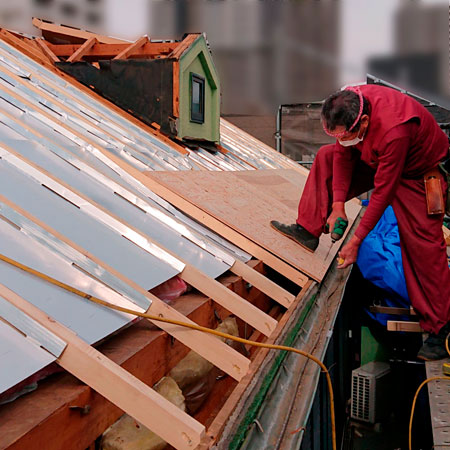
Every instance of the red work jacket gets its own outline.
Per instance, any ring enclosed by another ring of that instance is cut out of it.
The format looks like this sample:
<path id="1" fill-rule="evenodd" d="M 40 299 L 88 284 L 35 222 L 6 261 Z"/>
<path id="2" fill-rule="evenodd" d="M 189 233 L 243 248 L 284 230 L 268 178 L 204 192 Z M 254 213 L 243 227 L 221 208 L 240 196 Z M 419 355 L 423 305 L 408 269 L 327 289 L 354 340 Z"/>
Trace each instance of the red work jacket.
<path id="1" fill-rule="evenodd" d="M 431 114 L 422 105 L 412 98 L 394 89 L 373 85 L 363 85 L 360 90 L 370 104 L 369 125 L 362 142 L 353 147 L 343 147 L 336 141 L 333 165 L 333 201 L 345 201 L 349 188 L 355 163 L 359 159 L 375 170 L 374 187 L 368 209 L 355 234 L 362 240 L 375 225 L 394 197 L 396 188 L 401 178 L 419 178 L 447 157 L 449 145 L 447 136 L 440 128 Z"/>

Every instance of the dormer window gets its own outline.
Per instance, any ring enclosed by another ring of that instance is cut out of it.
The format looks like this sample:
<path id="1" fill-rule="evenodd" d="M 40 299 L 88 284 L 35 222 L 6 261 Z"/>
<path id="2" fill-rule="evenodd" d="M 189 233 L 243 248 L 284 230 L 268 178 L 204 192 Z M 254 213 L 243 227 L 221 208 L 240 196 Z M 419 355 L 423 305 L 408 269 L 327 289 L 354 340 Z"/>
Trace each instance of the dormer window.
<path id="1" fill-rule="evenodd" d="M 196 123 L 204 123 L 205 99 L 205 79 L 201 76 L 197 74 L 191 73 L 191 109 L 190 107 L 191 112 L 190 121 Z"/>

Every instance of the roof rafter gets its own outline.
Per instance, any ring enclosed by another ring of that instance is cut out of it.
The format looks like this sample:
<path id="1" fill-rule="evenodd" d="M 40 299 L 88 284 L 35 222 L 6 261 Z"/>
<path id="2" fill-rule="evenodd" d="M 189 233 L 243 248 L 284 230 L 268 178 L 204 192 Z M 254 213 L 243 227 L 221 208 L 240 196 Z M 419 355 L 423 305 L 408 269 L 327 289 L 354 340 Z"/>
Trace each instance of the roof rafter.
<path id="1" fill-rule="evenodd" d="M 146 35 L 140 38 L 126 48 L 118 54 L 112 59 L 127 59 L 135 50 L 139 49 L 145 45 L 145 44 L 150 42 L 148 36 Z"/>
<path id="2" fill-rule="evenodd" d="M 67 62 L 74 63 L 72 62 L 77 62 L 81 60 L 85 54 L 87 52 L 97 43 L 98 43 L 97 39 L 95 37 L 91 37 L 72 54 L 67 60 Z"/>

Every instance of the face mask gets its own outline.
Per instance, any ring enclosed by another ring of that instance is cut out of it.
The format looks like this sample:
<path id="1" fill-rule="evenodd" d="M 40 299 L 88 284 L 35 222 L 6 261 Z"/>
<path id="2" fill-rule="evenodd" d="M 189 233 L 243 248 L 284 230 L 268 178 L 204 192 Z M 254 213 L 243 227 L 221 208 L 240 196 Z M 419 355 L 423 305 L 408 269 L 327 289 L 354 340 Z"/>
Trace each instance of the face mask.
<path id="1" fill-rule="evenodd" d="M 338 141 L 342 146 L 347 147 L 353 146 L 363 141 L 363 138 L 355 137 L 357 138 L 355 138 L 351 140 L 344 140 L 346 141 L 340 140 L 338 138 Z"/>
<path id="2" fill-rule="evenodd" d="M 359 137 L 359 133 L 358 131 L 358 136 L 351 140 L 347 140 L 343 141 L 338 139 L 338 141 L 343 147 L 347 147 L 354 146 L 358 144 L 363 141 L 365 133 L 365 130 L 361 138 Z"/>

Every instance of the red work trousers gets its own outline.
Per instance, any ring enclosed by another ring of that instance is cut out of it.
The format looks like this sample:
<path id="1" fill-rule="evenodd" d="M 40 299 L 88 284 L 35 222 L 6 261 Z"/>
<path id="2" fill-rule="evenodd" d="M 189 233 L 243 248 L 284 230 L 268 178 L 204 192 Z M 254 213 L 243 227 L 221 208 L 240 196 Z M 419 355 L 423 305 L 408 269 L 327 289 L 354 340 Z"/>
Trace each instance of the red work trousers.
<path id="1" fill-rule="evenodd" d="M 392 204 L 398 223 L 403 266 L 407 289 L 413 307 L 419 315 L 421 325 L 426 331 L 437 333 L 450 319 L 450 272 L 447 259 L 446 246 L 442 231 L 443 215 L 428 215 L 427 210 L 424 183 L 423 179 L 405 179 L 401 178 Z M 332 208 L 333 145 L 327 145 L 320 149 L 313 164 L 299 204 L 297 223 L 316 236 L 321 235 Z M 373 184 L 375 171 L 359 160 L 354 169 L 347 200 L 359 195 L 373 188 Z M 445 197 L 447 184 L 442 176 L 441 183 Z"/>

